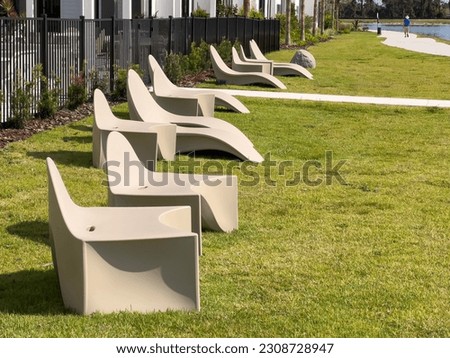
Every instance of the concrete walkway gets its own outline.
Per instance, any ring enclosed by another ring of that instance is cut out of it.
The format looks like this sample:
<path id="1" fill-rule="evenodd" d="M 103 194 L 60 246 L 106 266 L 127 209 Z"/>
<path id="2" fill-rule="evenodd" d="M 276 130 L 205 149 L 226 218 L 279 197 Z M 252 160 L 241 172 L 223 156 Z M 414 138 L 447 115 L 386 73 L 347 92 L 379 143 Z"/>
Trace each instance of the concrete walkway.
<path id="1" fill-rule="evenodd" d="M 347 103 L 368 104 L 404 106 L 433 107 L 450 108 L 450 100 L 415 99 L 409 98 L 372 97 L 356 96 L 330 95 L 314 94 L 279 92 L 256 91 L 224 89 L 223 91 L 233 95 L 248 97 L 268 98 L 279 99 L 304 100 L 312 101 L 333 102 Z"/>
<path id="2" fill-rule="evenodd" d="M 433 107 L 450 108 L 450 100 L 415 99 L 411 98 L 370 97 L 358 96 L 329 95 L 297 93 L 256 91 L 238 90 L 228 90 L 222 90 L 232 95 L 248 97 L 283 99 L 334 102 L 346 103 L 369 104 L 385 105 L 404 106 Z M 450 45 L 437 42 L 433 39 L 429 38 L 419 38 L 414 34 L 410 34 L 410 37 L 405 38 L 403 32 L 387 31 L 382 31 L 380 38 L 385 38 L 383 43 L 390 46 L 399 47 L 407 50 L 435 55 L 450 56 Z"/>
<path id="3" fill-rule="evenodd" d="M 408 50 L 416 52 L 424 53 L 428 54 L 444 56 L 450 56 L 450 45 L 443 43 L 438 42 L 431 38 L 421 37 L 417 37 L 417 34 L 410 33 L 409 37 L 405 38 L 403 32 L 391 31 L 382 31 L 380 38 L 385 38 L 383 44 Z"/>

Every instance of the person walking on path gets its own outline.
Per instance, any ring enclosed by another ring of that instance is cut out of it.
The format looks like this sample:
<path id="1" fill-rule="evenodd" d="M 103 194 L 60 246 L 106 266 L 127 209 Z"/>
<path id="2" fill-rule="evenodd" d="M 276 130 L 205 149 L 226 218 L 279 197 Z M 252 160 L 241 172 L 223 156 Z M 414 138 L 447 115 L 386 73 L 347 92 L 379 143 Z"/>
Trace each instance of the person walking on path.
<path id="1" fill-rule="evenodd" d="M 403 24 L 404 35 L 405 37 L 409 37 L 409 30 L 410 24 L 410 20 L 408 15 L 406 15 L 404 19 Z"/>

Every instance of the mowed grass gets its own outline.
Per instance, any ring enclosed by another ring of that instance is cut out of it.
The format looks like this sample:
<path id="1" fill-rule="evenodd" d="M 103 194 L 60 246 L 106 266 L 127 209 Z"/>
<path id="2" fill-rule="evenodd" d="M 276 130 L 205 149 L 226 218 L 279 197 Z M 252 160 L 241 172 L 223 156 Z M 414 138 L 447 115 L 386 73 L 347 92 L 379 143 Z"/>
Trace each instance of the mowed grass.
<path id="1" fill-rule="evenodd" d="M 300 80 L 296 77 L 277 77 L 288 87 L 287 91 L 292 92 L 366 96 L 441 99 L 449 99 L 450 78 L 448 74 L 449 68 L 449 58 L 442 56 L 433 56 L 409 51 L 392 47 L 382 44 L 383 39 L 378 37 L 372 32 L 358 32 L 339 36 L 332 40 L 309 47 L 308 51 L 313 54 L 317 62 L 317 67 L 310 70 L 314 77 L 313 81 Z M 266 54 L 266 57 L 277 62 L 290 62 L 296 50 L 284 50 Z M 269 87 L 261 87 L 252 86 L 252 90 L 282 91 Z M 235 86 L 230 85 L 217 87 L 246 89 L 250 86 Z M 204 86 L 213 86 L 216 81 L 210 80 Z"/>
<path id="2" fill-rule="evenodd" d="M 75 202 L 83 206 L 106 205 L 105 174 L 91 165 L 91 138 L 92 118 L 36 135 L 25 141 L 12 144 L 0 151 L 0 170 L 2 177 L 0 196 L 0 317 L 2 337 L 448 337 L 450 333 L 449 295 L 450 291 L 450 181 L 449 177 L 450 109 L 416 108 L 268 100 L 243 98 L 251 113 L 247 115 L 218 111 L 215 115 L 234 124 L 247 134 L 267 160 L 263 165 L 249 165 L 215 153 L 198 153 L 196 170 L 212 172 L 215 168 L 227 168 L 239 177 L 239 229 L 232 233 L 204 232 L 203 255 L 200 259 L 201 312 L 191 312 L 95 314 L 83 318 L 64 309 L 48 243 L 47 188 L 45 162 L 47 155 L 54 159 Z M 127 116 L 126 105 L 115 108 L 117 115 Z M 190 157 L 180 156 L 174 165 L 183 164 Z M 158 167 L 172 166 L 162 162 Z"/>

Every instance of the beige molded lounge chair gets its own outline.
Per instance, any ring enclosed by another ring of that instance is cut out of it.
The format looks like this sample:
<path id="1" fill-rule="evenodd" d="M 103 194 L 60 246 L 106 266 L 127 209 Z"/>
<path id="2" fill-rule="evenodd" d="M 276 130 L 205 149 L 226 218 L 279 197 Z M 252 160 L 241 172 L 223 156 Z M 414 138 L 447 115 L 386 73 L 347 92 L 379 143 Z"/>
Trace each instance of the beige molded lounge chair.
<path id="1" fill-rule="evenodd" d="M 168 83 L 175 87 L 167 77 L 161 68 L 156 66 L 150 58 L 153 55 L 149 55 L 149 71 L 151 82 L 153 86 L 152 96 L 161 107 L 174 114 L 193 116 L 206 116 L 212 117 L 214 113 L 215 98 L 214 94 L 203 93 L 193 94 L 195 93 L 188 94 L 187 91 L 184 95 L 178 91 L 172 91 Z M 154 62 L 157 64 L 156 59 L 153 58 Z"/>
<path id="2" fill-rule="evenodd" d="M 132 144 L 140 159 L 151 167 L 152 163 L 156 163 L 156 155 L 166 160 L 173 160 L 175 156 L 176 142 L 176 125 L 171 124 L 153 123 L 145 123 L 134 121 L 118 119 L 112 112 L 105 96 L 98 88 L 94 92 L 94 114 L 93 137 L 93 149 L 92 158 L 94 167 L 102 168 L 105 162 L 106 142 L 108 134 L 112 131 L 118 131 L 123 133 Z M 155 153 L 154 146 L 157 146 L 158 150 Z"/>
<path id="3" fill-rule="evenodd" d="M 273 75 L 273 61 L 269 60 L 259 60 L 250 58 L 245 55 L 245 53 L 244 49 L 242 45 L 238 45 L 240 46 L 238 53 L 238 54 L 240 58 L 243 62 L 252 63 L 256 63 L 269 64 L 270 70 L 270 72 L 269 73 Z"/>
<path id="4" fill-rule="evenodd" d="M 249 110 L 236 98 L 220 90 L 208 89 L 201 89 L 177 87 L 167 77 L 155 58 L 151 55 L 149 55 L 148 60 L 149 60 L 150 76 L 159 73 L 158 80 L 151 78 L 154 93 L 159 97 L 164 97 L 199 98 L 201 102 L 204 100 L 199 95 L 205 94 L 214 96 L 214 102 L 215 106 L 221 106 L 236 112 L 245 113 L 249 113 Z M 203 102 L 200 106 L 204 107 Z"/>
<path id="5" fill-rule="evenodd" d="M 250 72 L 238 72 L 229 68 L 222 59 L 215 48 L 212 46 L 210 46 L 210 51 L 212 66 L 216 77 L 219 82 L 221 81 L 227 83 L 232 84 L 243 85 L 260 83 L 280 88 L 281 89 L 286 89 L 286 87 L 280 80 L 275 77 L 271 75 L 266 73 Z"/>
<path id="6" fill-rule="evenodd" d="M 238 193 L 236 176 L 230 175 L 211 175 L 157 172 L 147 170 L 140 162 L 131 145 L 123 135 L 117 132 L 113 132 L 108 136 L 107 149 L 107 168 L 109 188 L 109 206 L 155 206 L 178 205 L 189 205 L 192 210 L 192 231 L 198 234 L 201 243 L 201 227 L 217 231 L 229 232 L 238 228 Z"/>
<path id="7" fill-rule="evenodd" d="M 297 64 L 289 63 L 281 63 L 273 62 L 273 75 L 286 76 L 292 75 L 297 76 L 301 76 L 305 77 L 309 79 L 313 79 L 313 75 L 309 71 L 303 67 Z M 262 60 L 268 60 L 263 54 L 254 40 L 249 41 L 251 55 L 253 59 Z"/>
<path id="8" fill-rule="evenodd" d="M 251 63 L 242 61 L 237 51 L 233 46 L 232 48 L 232 70 L 240 72 L 260 72 L 268 74 L 272 74 L 270 72 L 270 67 L 271 67 L 269 63 Z"/>
<path id="9" fill-rule="evenodd" d="M 176 150 L 183 153 L 204 150 L 217 150 L 229 153 L 241 159 L 259 163 L 263 161 L 263 157 L 257 152 L 252 143 L 240 130 L 228 122 L 212 117 L 181 116 L 170 113 L 159 106 L 150 94 L 142 80 L 135 71 L 129 69 L 127 81 L 127 96 L 130 114 L 130 119 L 152 123 L 158 122 L 177 124 Z"/>
<path id="10" fill-rule="evenodd" d="M 200 310 L 199 297 L 198 238 L 191 230 L 190 208 L 186 206 L 182 207 L 98 208 L 82 208 L 73 203 L 65 187 L 61 177 L 53 161 L 47 157 L 49 189 L 49 222 L 50 238 L 55 268 L 57 272 L 64 305 L 80 314 L 90 314 L 94 312 L 109 313 L 117 311 L 134 311 L 141 312 L 175 310 Z"/>

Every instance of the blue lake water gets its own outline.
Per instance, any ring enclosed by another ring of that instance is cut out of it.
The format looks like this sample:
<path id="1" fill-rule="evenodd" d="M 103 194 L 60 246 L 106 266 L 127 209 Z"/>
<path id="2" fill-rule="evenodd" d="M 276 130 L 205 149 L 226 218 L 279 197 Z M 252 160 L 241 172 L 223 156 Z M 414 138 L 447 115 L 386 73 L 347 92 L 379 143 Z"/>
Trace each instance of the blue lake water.
<path id="1" fill-rule="evenodd" d="M 429 36 L 433 36 L 438 37 L 445 40 L 450 40 L 450 25 L 445 24 L 439 25 L 414 25 L 414 22 L 410 28 L 410 32 L 415 34 Z M 381 21 L 381 31 L 385 30 L 388 31 L 397 31 L 402 32 L 404 28 L 400 25 L 384 25 Z M 377 28 L 376 22 L 371 24 L 367 24 L 370 30 L 376 30 Z"/>

